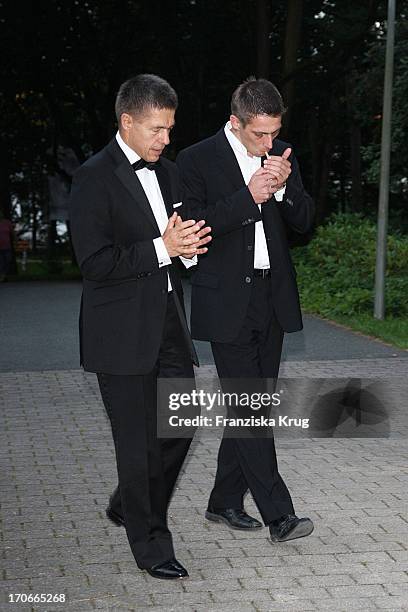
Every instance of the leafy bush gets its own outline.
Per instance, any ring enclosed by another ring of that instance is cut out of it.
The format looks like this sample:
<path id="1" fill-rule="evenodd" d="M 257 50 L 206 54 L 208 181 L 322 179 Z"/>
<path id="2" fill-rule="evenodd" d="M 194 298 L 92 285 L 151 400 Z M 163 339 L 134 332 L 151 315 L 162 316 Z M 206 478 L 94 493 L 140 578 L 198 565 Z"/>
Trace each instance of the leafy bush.
<path id="1" fill-rule="evenodd" d="M 307 310 L 326 316 L 351 316 L 364 313 L 373 313 L 377 230 L 375 223 L 355 213 L 333 215 L 326 224 L 319 227 L 313 239 L 308 246 L 293 250 L 293 257 L 297 272 L 303 307 Z M 386 281 L 386 314 L 395 317 L 408 316 L 408 237 L 395 232 L 388 236 L 388 255 Z"/>

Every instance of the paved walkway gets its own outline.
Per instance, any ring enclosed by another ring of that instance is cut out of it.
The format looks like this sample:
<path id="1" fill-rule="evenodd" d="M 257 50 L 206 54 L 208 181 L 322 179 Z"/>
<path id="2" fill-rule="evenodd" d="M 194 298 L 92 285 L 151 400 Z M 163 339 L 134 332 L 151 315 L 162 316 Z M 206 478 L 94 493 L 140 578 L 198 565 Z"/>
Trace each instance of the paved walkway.
<path id="1" fill-rule="evenodd" d="M 1 417 L 1 548 L 1 610 L 62 610 L 84 612 L 88 610 L 165 612 L 204 611 L 243 611 L 340 610 L 408 610 L 407 548 L 408 542 L 406 457 L 407 439 L 307 439 L 278 441 L 279 466 L 293 493 L 297 512 L 311 515 L 317 527 L 311 537 L 291 543 L 271 545 L 266 528 L 254 534 L 238 532 L 204 521 L 203 513 L 215 471 L 218 440 L 206 434 L 199 435 L 193 444 L 170 509 L 170 521 L 178 557 L 190 570 L 190 580 L 178 582 L 155 581 L 135 567 L 123 529 L 112 526 L 103 515 L 107 497 L 115 482 L 114 456 L 109 427 L 102 408 L 94 376 L 77 370 L 63 371 L 0 373 Z M 368 375 L 370 360 L 342 362 L 294 362 L 284 366 L 284 376 Z M 57 593 L 66 595 L 66 604 L 7 604 L 9 593 Z M 377 376 L 406 376 L 406 359 L 388 359 L 372 361 Z M 259 516 L 251 499 L 246 500 L 247 509 Z M 211 376 L 210 367 L 201 371 L 199 378 Z"/>
<path id="2" fill-rule="evenodd" d="M 81 292 L 81 282 L 23 282 L 0 284 L 0 346 L 5 348 L 0 351 L 0 371 L 20 371 L 77 369 L 79 365 L 78 330 L 78 315 Z M 304 316 L 305 329 L 301 332 L 285 335 L 283 359 L 290 361 L 331 360 L 348 359 L 402 357 L 408 358 L 407 352 L 357 334 L 351 334 L 346 330 L 316 317 Z M 204 342 L 196 342 L 201 364 L 207 365 L 213 363 L 209 344 Z M 189 310 L 190 285 L 185 284 L 186 306 Z"/>
<path id="3" fill-rule="evenodd" d="M 0 302 L 0 611 L 46 612 L 57 610 L 84 612 L 89 610 L 155 612 L 219 612 L 387 610 L 408 610 L 407 428 L 406 397 L 402 388 L 407 381 L 408 354 L 307 316 L 304 333 L 290 335 L 281 376 L 290 377 L 362 380 L 373 377 L 384 382 L 387 400 L 398 405 L 399 413 L 391 416 L 391 426 L 383 438 L 277 438 L 280 469 L 292 491 L 297 513 L 311 515 L 317 528 L 311 537 L 285 544 L 271 544 L 266 529 L 256 533 L 239 532 L 205 521 L 203 514 L 214 477 L 219 439 L 210 431 L 200 430 L 193 443 L 170 508 L 170 520 L 178 557 L 190 571 L 190 580 L 176 582 L 156 581 L 136 568 L 123 529 L 114 527 L 104 516 L 107 498 L 116 481 L 111 435 L 94 376 L 77 369 L 76 320 L 80 288 L 77 283 L 27 284 L 1 286 Z M 198 345 L 203 365 L 197 372 L 198 384 L 218 385 L 207 347 Z M 10 603 L 10 594 L 63 594 L 66 603 Z M 259 515 L 249 495 L 245 506 L 255 517 Z"/>

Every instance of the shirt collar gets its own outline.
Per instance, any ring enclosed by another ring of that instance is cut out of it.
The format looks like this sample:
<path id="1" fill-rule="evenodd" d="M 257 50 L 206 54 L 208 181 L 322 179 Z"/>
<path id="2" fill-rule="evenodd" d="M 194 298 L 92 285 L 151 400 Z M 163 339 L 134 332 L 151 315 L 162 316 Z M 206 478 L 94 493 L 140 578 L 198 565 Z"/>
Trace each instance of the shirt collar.
<path id="1" fill-rule="evenodd" d="M 140 159 L 141 159 L 139 155 L 132 149 L 126 144 L 120 135 L 119 130 L 116 134 L 116 139 L 119 146 L 127 158 L 130 163 L 131 165 Z"/>
<path id="2" fill-rule="evenodd" d="M 232 131 L 232 126 L 230 120 L 226 124 L 224 129 L 226 137 L 233 150 L 241 154 L 245 155 L 248 159 L 253 159 L 253 156 L 250 156 L 246 148 L 242 143 L 235 135 Z"/>

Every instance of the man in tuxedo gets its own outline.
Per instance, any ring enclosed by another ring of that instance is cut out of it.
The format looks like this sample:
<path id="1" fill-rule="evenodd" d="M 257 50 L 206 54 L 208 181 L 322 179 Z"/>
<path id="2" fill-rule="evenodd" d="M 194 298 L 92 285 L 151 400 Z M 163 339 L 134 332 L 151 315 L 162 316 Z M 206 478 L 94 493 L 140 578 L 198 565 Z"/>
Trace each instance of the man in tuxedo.
<path id="1" fill-rule="evenodd" d="M 176 259 L 180 257 L 187 266 L 195 256 L 206 252 L 210 236 L 204 221 L 180 220 L 182 194 L 177 167 L 161 155 L 169 140 L 177 105 L 177 95 L 170 85 L 158 76 L 146 74 L 134 77 L 122 84 L 117 95 L 115 107 L 119 132 L 104 149 L 89 159 L 75 174 L 71 193 L 70 212 L 72 236 L 75 252 L 83 277 L 83 291 L 80 321 L 81 361 L 85 370 L 97 373 L 102 399 L 111 422 L 116 454 L 119 485 L 111 497 L 106 516 L 116 524 L 124 525 L 130 545 L 138 566 L 157 578 L 182 578 L 189 575 L 184 567 L 176 560 L 166 515 L 171 493 L 192 439 L 160 439 L 157 435 L 156 398 L 158 377 L 193 379 L 193 363 L 196 357 L 185 319 L 181 284 L 176 268 Z"/>
<path id="2" fill-rule="evenodd" d="M 282 98 L 275 86 L 267 80 L 251 77 L 238 87 L 232 96 L 230 121 L 213 136 L 182 151 L 177 159 L 185 187 L 184 203 L 195 218 L 205 219 L 212 229 L 213 242 L 207 254 L 203 255 L 192 277 L 192 305 L 191 326 L 193 338 L 210 342 L 221 384 L 234 382 L 242 390 L 243 379 L 251 382 L 257 389 L 277 379 L 284 333 L 302 330 L 302 323 L 295 271 L 291 261 L 287 237 L 287 228 L 303 233 L 311 227 L 313 215 L 313 203 L 303 186 L 297 162 L 290 145 L 278 139 L 284 108 Z M 235 529 L 260 529 L 262 524 L 244 512 L 243 501 L 245 493 L 250 490 L 273 541 L 284 541 L 309 535 L 314 528 L 310 518 L 298 518 L 295 514 L 290 494 L 278 470 L 273 436 L 234 439 L 224 434 L 219 451 L 216 477 L 206 513 L 207 519 L 225 523 Z"/>

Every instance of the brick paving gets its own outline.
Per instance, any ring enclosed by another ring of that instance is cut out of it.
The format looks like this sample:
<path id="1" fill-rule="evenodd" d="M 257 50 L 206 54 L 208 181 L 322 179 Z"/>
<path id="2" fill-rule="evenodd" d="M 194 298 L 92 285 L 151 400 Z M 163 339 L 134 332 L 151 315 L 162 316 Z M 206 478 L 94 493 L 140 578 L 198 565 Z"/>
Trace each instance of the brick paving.
<path id="1" fill-rule="evenodd" d="M 253 533 L 232 531 L 223 526 L 206 522 L 203 515 L 216 468 L 217 437 L 201 432 L 195 438 L 170 508 L 170 521 L 178 557 L 190 572 L 190 580 L 176 582 L 156 581 L 136 568 L 123 529 L 115 527 L 105 519 L 104 508 L 116 478 L 110 429 L 101 404 L 94 376 L 78 370 L 0 373 L 0 453 L 2 470 L 0 484 L 0 610 L 61 611 L 79 612 L 91 610 L 114 611 L 218 611 L 279 611 L 408 610 L 407 437 L 398 436 L 374 439 L 298 439 L 277 441 L 280 469 L 292 492 L 298 515 L 308 514 L 315 522 L 315 532 L 307 539 L 281 544 L 270 544 L 267 529 Z M 314 377 L 369 376 L 407 378 L 407 359 L 381 359 L 316 362 L 288 362 L 282 366 L 281 375 Z M 8 593 L 65 593 L 67 603 L 8 603 Z M 207 365 L 198 371 L 198 381 L 214 377 L 214 369 Z M 246 509 L 259 516 L 251 498 L 246 498 Z"/>

